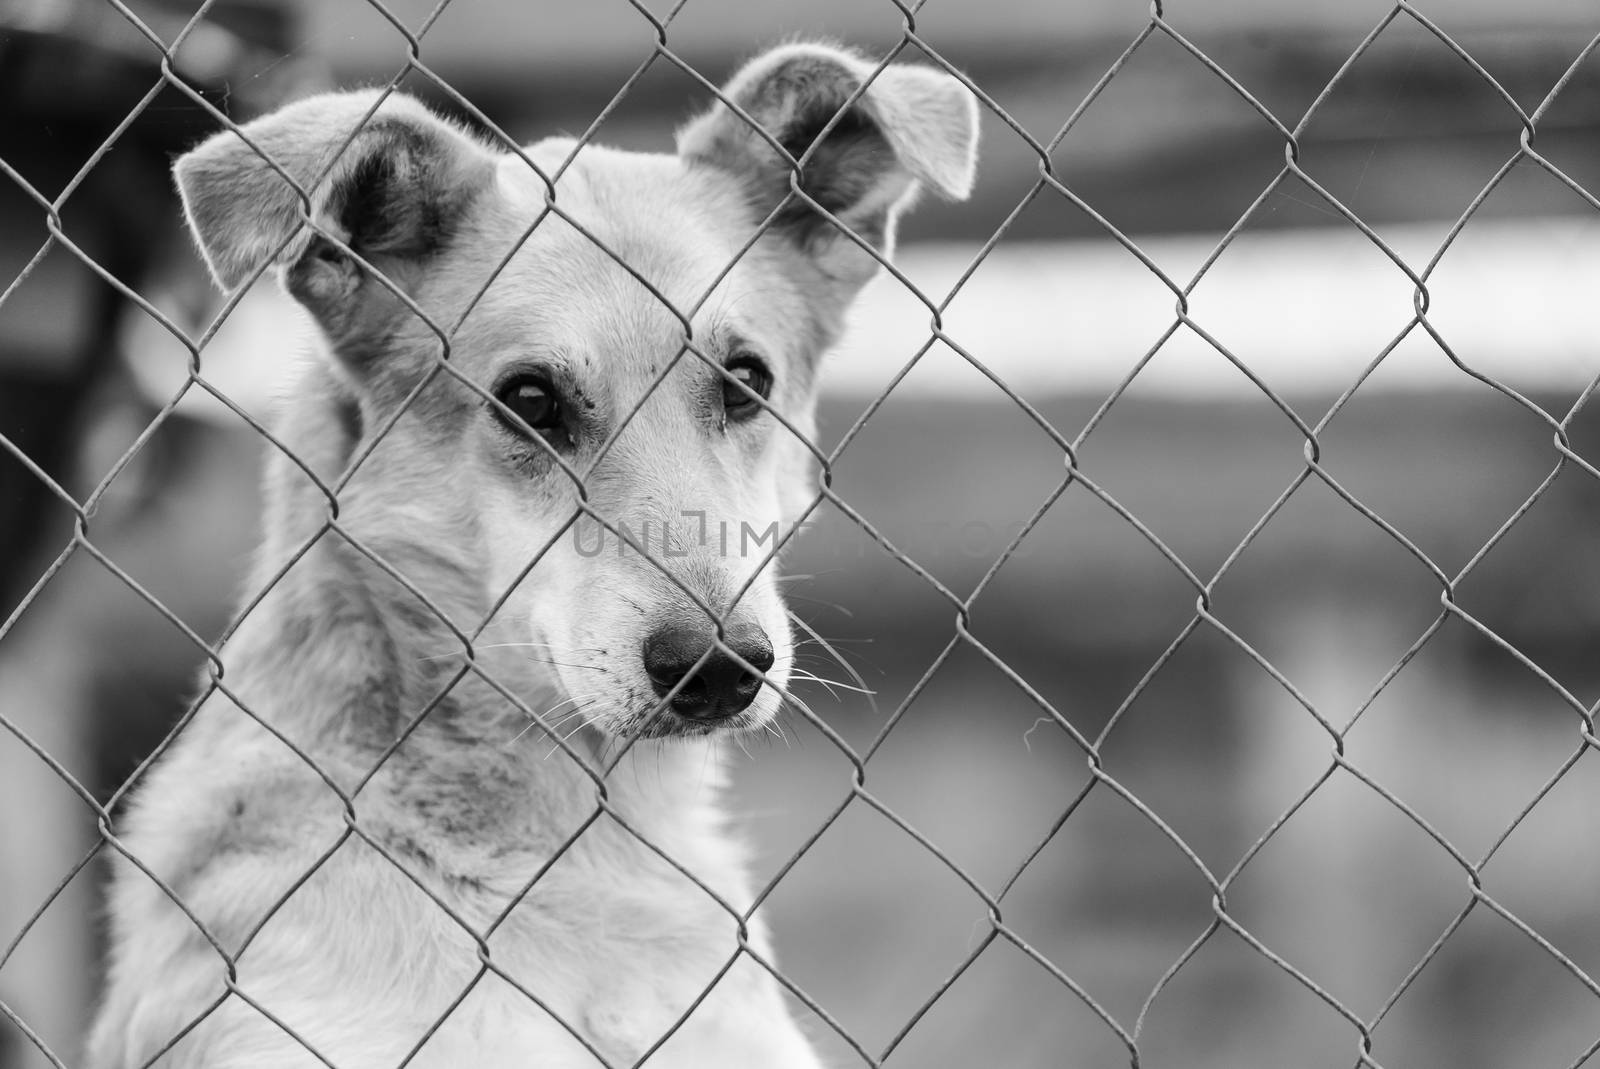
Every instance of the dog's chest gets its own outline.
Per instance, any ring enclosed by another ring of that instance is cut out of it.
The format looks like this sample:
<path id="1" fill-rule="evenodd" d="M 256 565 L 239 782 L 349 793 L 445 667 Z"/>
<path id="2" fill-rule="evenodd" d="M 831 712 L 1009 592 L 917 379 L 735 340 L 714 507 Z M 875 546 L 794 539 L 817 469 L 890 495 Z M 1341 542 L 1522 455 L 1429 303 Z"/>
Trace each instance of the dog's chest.
<path id="1" fill-rule="evenodd" d="M 631 1064 L 692 1011 L 700 1025 L 732 1010 L 726 995 L 709 998 L 696 1008 L 697 996 L 717 983 L 719 973 L 738 951 L 736 922 L 708 901 L 698 903 L 684 895 L 612 896 L 591 889 L 580 915 L 545 912 L 549 900 L 535 899 L 509 920 L 503 945 L 492 946 L 492 953 L 507 966 L 502 996 L 488 1012 L 498 1017 L 509 1031 L 549 1021 L 551 1016 L 530 997 L 537 982 L 546 990 L 546 1008 L 561 1006 L 564 1021 L 613 1064 Z M 514 983 L 519 972 L 529 978 L 521 992 Z"/>
<path id="2" fill-rule="evenodd" d="M 541 1068 L 631 1066 L 669 1034 L 673 1035 L 648 1062 L 652 1069 L 670 1069 L 681 1062 L 675 1051 L 695 1050 L 696 1069 L 752 1065 L 749 1044 L 787 1023 L 772 978 L 739 952 L 738 921 L 706 892 L 674 871 L 635 864 L 626 875 L 594 872 L 579 851 L 570 866 L 558 864 L 500 920 L 504 900 L 457 900 L 450 904 L 479 931 L 492 931 L 485 942 L 489 967 L 418 1053 L 423 1066 L 527 1067 L 529 1052 L 539 1052 Z M 425 1001 L 439 1007 L 478 972 L 479 947 L 458 928 L 435 927 L 436 981 Z M 749 934 L 759 948 L 764 942 L 759 925 Z"/>
<path id="3" fill-rule="evenodd" d="M 726 940 L 700 933 L 694 947 L 663 939 L 641 942 L 624 939 L 591 942 L 586 955 L 576 958 L 511 945 L 511 941 L 491 941 L 490 959 L 496 964 L 428 1041 L 418 1064 L 429 1067 L 472 1065 L 486 1069 L 525 1069 L 531 1051 L 539 1053 L 541 1069 L 567 1069 L 632 1066 L 653 1049 L 651 1069 L 711 1069 L 785 1064 L 768 1051 L 789 1026 L 769 977 L 745 957 L 718 979 L 737 949 L 731 930 Z M 534 954 L 537 964 L 526 969 L 517 966 L 524 954 Z"/>

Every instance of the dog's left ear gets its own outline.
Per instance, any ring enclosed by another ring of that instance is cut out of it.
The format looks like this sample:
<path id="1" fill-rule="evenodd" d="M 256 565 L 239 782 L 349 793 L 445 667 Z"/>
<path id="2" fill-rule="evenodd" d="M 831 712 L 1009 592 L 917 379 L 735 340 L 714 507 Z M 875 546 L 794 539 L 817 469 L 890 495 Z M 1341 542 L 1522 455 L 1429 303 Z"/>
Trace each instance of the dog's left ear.
<path id="1" fill-rule="evenodd" d="M 892 65 L 880 70 L 859 56 L 824 44 L 795 44 L 774 49 L 750 62 L 722 90 L 723 99 L 680 131 L 677 144 L 682 157 L 728 170 L 741 177 L 763 217 L 791 191 L 792 164 L 773 148 L 774 141 L 796 160 L 809 151 L 799 186 L 814 201 L 883 256 L 891 255 L 895 220 L 924 185 L 948 199 L 966 199 L 973 185 L 978 128 L 976 100 L 954 76 L 928 67 Z M 812 257 L 825 275 L 853 291 L 876 272 L 878 261 L 802 198 L 794 197 L 774 223 Z M 813 144 L 832 122 L 820 144 Z"/>

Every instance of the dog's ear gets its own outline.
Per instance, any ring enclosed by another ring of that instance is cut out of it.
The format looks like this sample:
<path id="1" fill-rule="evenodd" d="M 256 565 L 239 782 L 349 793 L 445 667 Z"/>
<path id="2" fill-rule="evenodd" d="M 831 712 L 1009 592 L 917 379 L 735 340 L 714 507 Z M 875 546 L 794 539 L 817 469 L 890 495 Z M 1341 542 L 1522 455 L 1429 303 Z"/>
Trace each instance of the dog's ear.
<path id="1" fill-rule="evenodd" d="M 974 181 L 978 112 L 973 95 L 953 76 L 925 66 L 891 65 L 872 76 L 876 66 L 849 52 L 821 44 L 795 44 L 777 48 L 753 60 L 732 78 L 711 110 L 681 129 L 677 141 L 682 157 L 737 173 L 764 216 L 791 190 L 792 165 L 773 149 L 774 141 L 796 159 L 811 151 L 799 180 L 805 193 L 886 258 L 892 251 L 894 222 L 922 185 L 949 199 L 966 199 Z M 795 197 L 774 223 L 813 258 L 829 278 L 858 286 L 876 271 L 877 261 L 801 198 Z M 760 133 L 727 102 L 731 102 L 763 128 Z M 838 114 L 858 91 L 859 95 L 842 116 Z M 812 144 L 833 123 L 820 144 Z"/>
<path id="2" fill-rule="evenodd" d="M 393 280 L 442 246 L 466 204 L 493 180 L 495 156 L 487 148 L 410 97 L 393 93 L 380 103 L 377 90 L 316 95 L 244 125 L 239 132 L 222 131 L 177 160 L 174 171 L 188 222 L 219 285 L 231 290 L 254 276 L 272 258 L 281 269 L 284 286 L 335 336 L 350 326 L 351 306 L 361 290 L 381 288 L 346 250 L 353 251 Z M 308 217 L 334 241 L 305 225 Z"/>

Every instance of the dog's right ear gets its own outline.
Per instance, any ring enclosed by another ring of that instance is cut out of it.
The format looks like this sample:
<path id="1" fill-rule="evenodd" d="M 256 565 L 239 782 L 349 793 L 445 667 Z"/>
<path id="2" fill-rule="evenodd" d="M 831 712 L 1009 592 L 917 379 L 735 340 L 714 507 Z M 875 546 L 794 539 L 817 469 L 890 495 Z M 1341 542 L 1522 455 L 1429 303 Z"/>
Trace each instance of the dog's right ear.
<path id="1" fill-rule="evenodd" d="M 446 241 L 467 204 L 494 180 L 495 154 L 411 97 L 392 93 L 379 104 L 378 90 L 317 95 L 211 138 L 176 161 L 175 176 L 190 227 L 217 282 L 230 291 L 256 275 L 270 259 L 281 268 L 284 287 L 315 316 L 336 342 L 354 326 L 356 304 L 387 288 L 371 278 L 350 251 L 402 286 L 410 268 L 436 251 Z M 306 225 L 308 216 L 324 234 Z"/>
<path id="2" fill-rule="evenodd" d="M 730 80 L 711 109 L 679 130 L 678 145 L 683 158 L 736 174 L 759 214 L 784 206 L 772 227 L 803 251 L 844 296 L 851 296 L 892 252 L 895 222 L 923 187 L 953 201 L 967 198 L 973 186 L 978 132 L 977 99 L 957 78 L 937 68 L 900 64 L 880 68 L 854 52 L 824 44 L 802 43 L 780 46 L 752 60 Z M 793 164 L 804 157 L 808 161 L 796 177 L 809 202 L 790 198 Z M 877 255 L 864 251 L 812 207 L 812 203 L 831 215 Z"/>

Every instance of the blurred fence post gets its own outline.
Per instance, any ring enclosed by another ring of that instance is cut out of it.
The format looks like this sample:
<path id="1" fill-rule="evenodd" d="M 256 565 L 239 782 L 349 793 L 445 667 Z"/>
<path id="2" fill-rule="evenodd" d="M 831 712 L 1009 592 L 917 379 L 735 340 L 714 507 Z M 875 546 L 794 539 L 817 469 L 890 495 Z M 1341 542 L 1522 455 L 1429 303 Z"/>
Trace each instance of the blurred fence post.
<path id="1" fill-rule="evenodd" d="M 9 733 L 0 735 L 0 908 L 0 930 L 6 940 L 19 931 L 53 891 L 55 881 L 68 874 L 98 838 L 86 809 L 68 792 L 53 771 Z M 93 1002 L 98 908 L 94 886 L 87 880 L 73 880 L 32 927 L 31 936 L 16 948 L 0 987 L 0 995 L 44 1035 L 83 1035 Z M 76 710 L 89 708 L 87 680 L 75 658 L 77 647 L 55 632 L 37 632 L 38 640 L 22 639 L 6 652 L 0 672 L 0 708 L 62 765 L 79 773 L 94 766 L 93 738 L 84 737 Z M 47 1069 L 48 1061 L 32 1046 L 22 1043 L 15 1051 L 0 1051 L 18 1061 L 0 1061 L 4 1069 Z"/>

